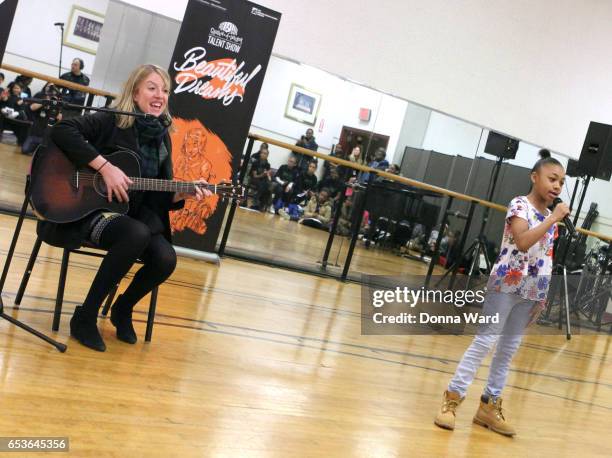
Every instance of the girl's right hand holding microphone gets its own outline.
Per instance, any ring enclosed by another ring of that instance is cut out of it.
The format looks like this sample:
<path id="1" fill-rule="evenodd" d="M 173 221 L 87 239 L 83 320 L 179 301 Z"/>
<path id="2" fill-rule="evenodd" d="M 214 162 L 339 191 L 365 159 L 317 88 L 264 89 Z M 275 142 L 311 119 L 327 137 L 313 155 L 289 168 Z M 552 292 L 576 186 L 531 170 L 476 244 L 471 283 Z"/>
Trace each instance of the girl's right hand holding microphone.
<path id="1" fill-rule="evenodd" d="M 569 215 L 570 214 L 569 205 L 563 202 L 559 202 L 555 207 L 552 212 L 552 216 L 556 222 L 561 222 L 565 216 Z"/>

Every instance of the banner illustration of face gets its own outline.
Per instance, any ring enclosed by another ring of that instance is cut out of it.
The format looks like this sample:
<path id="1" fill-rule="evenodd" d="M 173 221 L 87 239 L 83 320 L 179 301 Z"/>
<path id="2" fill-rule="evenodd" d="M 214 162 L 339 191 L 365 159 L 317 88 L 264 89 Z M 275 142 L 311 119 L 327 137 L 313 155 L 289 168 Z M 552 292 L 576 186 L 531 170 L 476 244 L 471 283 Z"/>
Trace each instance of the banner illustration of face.
<path id="1" fill-rule="evenodd" d="M 232 172 L 232 155 L 220 137 L 209 130 L 199 120 L 186 120 L 179 118 L 174 118 L 175 131 L 171 135 L 173 147 L 173 162 L 174 180 L 189 181 L 204 180 L 211 184 L 217 184 L 225 181 L 230 183 Z M 188 198 L 183 209 L 171 213 L 170 220 L 173 233 L 181 232 L 187 229 L 201 235 L 206 233 L 207 228 L 206 221 L 216 210 L 219 199 L 218 195 L 213 195 L 199 202 L 192 198 Z"/>

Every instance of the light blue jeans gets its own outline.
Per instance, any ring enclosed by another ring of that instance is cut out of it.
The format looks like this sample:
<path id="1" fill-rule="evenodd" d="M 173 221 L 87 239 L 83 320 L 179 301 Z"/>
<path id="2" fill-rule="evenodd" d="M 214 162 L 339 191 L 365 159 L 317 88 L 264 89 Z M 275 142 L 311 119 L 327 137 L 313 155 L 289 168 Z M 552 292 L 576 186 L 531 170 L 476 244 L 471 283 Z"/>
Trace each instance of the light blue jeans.
<path id="1" fill-rule="evenodd" d="M 471 344 L 465 352 L 448 387 L 448 391 L 458 392 L 463 398 L 471 384 L 482 361 L 497 342 L 495 353 L 490 367 L 488 379 L 484 394 L 495 397 L 500 396 L 506 381 L 511 361 L 521 342 L 524 331 L 530 320 L 530 313 L 535 303 L 524 299 L 517 295 L 497 292 L 487 292 L 481 315 L 493 316 L 499 312 L 499 323 L 482 325 L 479 329 Z"/>

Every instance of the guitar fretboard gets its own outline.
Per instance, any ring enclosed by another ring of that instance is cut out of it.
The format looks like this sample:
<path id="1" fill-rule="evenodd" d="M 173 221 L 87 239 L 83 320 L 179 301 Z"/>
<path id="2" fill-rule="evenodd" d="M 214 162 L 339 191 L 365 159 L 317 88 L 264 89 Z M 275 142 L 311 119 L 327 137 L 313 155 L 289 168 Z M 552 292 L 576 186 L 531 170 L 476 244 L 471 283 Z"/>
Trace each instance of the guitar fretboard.
<path id="1" fill-rule="evenodd" d="M 231 184 L 202 184 L 195 182 L 188 182 L 162 179 L 158 179 L 135 177 L 129 177 L 133 183 L 129 185 L 128 190 L 132 191 L 154 191 L 167 192 L 194 193 L 196 188 L 207 189 L 213 193 L 234 198 L 242 196 L 244 189 L 240 186 L 235 186 Z M 72 177 L 72 182 L 75 187 L 79 187 L 82 184 L 91 184 L 94 178 L 94 174 L 77 171 Z"/>
<path id="2" fill-rule="evenodd" d="M 153 191 L 172 192 L 191 193 L 195 192 L 196 184 L 192 182 L 187 182 L 168 180 L 144 178 L 130 177 L 134 184 L 129 185 L 129 190 Z M 215 185 L 196 185 L 202 189 L 208 189 L 215 192 Z M 217 188 L 222 191 L 223 185 L 218 185 Z"/>

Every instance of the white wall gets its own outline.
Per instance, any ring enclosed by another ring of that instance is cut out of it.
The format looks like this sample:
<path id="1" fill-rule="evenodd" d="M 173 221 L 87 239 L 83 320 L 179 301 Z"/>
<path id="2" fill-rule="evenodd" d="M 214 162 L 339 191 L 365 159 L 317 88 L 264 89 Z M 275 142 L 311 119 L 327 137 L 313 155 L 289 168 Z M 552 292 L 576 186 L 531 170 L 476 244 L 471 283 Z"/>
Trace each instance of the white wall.
<path id="1" fill-rule="evenodd" d="M 67 28 L 73 4 L 105 15 L 109 0 L 19 0 L 3 59 L 4 63 L 22 67 L 34 71 L 57 77 L 58 72 L 60 41 L 61 34 L 59 28 L 52 25 L 57 22 L 64 22 Z M 76 57 L 83 59 L 85 65 L 84 73 L 90 75 L 94 66 L 96 56 L 64 45 L 62 60 L 62 72 L 69 71 L 72 60 Z M 37 90 L 45 83 L 36 80 L 32 85 L 32 89 Z M 3 71 L 7 76 L 7 81 L 11 81 L 15 75 L 10 72 Z"/>
<path id="2" fill-rule="evenodd" d="M 479 127 L 437 112 L 432 112 L 430 117 L 427 131 L 424 138 L 422 148 L 426 150 L 432 150 L 446 154 L 459 155 L 466 157 L 475 157 L 477 150 L 481 137 L 483 129 Z M 486 140 L 486 135 L 483 135 L 483 140 Z"/>
<path id="3" fill-rule="evenodd" d="M 261 4 L 283 13 L 274 52 L 281 54 L 433 108 L 574 157 L 578 155 L 590 120 L 612 123 L 612 93 L 609 89 L 609 76 L 612 72 L 612 60 L 608 45 L 612 42 L 612 2 L 597 0 L 428 0 L 381 0 L 377 2 L 348 0 L 311 0 L 305 1 L 257 0 Z M 133 3 L 181 20 L 187 2 L 128 0 Z"/>
<path id="4" fill-rule="evenodd" d="M 430 109 L 411 103 L 407 103 L 407 105 L 403 123 L 394 156 L 392 162 L 401 165 L 405 147 L 422 148 L 424 139 L 427 132 L 432 112 Z"/>
<path id="5" fill-rule="evenodd" d="M 268 67 L 254 116 L 252 124 L 263 135 L 267 135 L 294 144 L 309 127 L 313 128 L 320 152 L 328 152 L 338 140 L 343 126 L 353 127 L 389 136 L 389 159 L 392 159 L 396 149 L 408 103 L 400 99 L 392 97 L 350 82 L 309 66 L 302 65 L 273 56 Z M 285 109 L 292 82 L 322 95 L 320 110 L 315 126 L 310 126 L 285 117 Z M 373 111 L 369 122 L 359 121 L 359 108 L 369 108 Z M 276 156 L 272 150 L 270 157 L 271 163 L 274 167 L 285 162 L 285 156 L 277 163 Z"/>

